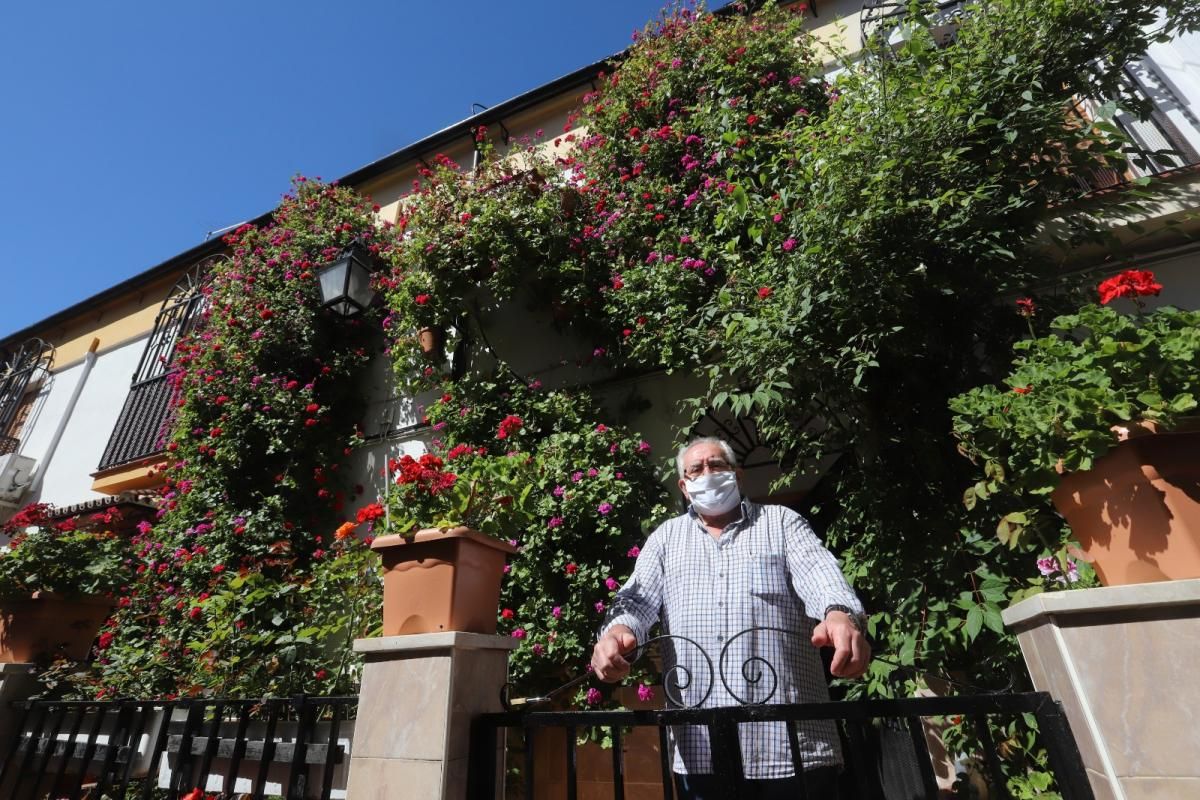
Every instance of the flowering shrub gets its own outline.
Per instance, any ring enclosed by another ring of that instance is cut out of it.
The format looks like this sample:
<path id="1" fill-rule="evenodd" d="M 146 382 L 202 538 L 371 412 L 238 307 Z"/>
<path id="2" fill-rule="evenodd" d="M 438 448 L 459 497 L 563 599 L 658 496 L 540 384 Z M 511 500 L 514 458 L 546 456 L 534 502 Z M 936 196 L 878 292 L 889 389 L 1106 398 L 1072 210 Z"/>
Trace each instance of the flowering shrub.
<path id="1" fill-rule="evenodd" d="M 514 450 L 501 455 L 489 455 L 486 448 L 459 444 L 448 449 L 444 459 L 432 453 L 423 454 L 417 459 L 407 455 L 391 460 L 388 466 L 397 489 L 387 497 L 391 516 L 398 521 L 392 528 L 398 533 L 409 533 L 424 528 L 446 528 L 464 526 L 498 537 L 509 538 L 519 536 L 534 516 L 529 501 L 536 472 L 531 456 Z"/>
<path id="2" fill-rule="evenodd" d="M 132 578 L 129 543 L 125 537 L 110 530 L 113 523 L 119 520 L 120 511 L 113 509 L 90 515 L 80 515 L 59 521 L 49 519 L 50 506 L 44 504 L 31 504 L 22 509 L 0 528 L 9 541 L 0 551 L 0 596 L 9 597 L 43 591 L 72 595 L 110 594 L 119 590 Z"/>
<path id="3" fill-rule="evenodd" d="M 982 481 L 967 489 L 963 500 L 970 506 L 999 494 L 1005 505 L 1018 507 L 1003 514 L 996 531 L 1001 541 L 1014 548 L 1032 533 L 1047 544 L 1057 545 L 1057 518 L 1047 513 L 1046 501 L 1063 472 L 1086 471 L 1119 441 L 1113 428 L 1148 421 L 1169 429 L 1184 415 L 1195 411 L 1200 393 L 1200 313 L 1164 306 L 1145 314 L 1141 296 L 1158 295 L 1162 288 L 1150 271 L 1128 270 L 1099 283 L 1100 302 L 1055 318 L 1049 324 L 1050 334 L 1015 343 L 1017 357 L 1003 387 L 991 385 L 976 388 L 953 399 L 955 436 L 961 441 L 961 451 L 983 469 Z M 1128 298 L 1135 306 L 1135 314 L 1122 314 L 1111 306 L 1120 298 Z"/>
<path id="4" fill-rule="evenodd" d="M 142 525 L 133 539 L 137 577 L 106 630 L 111 634 L 100 656 L 100 693 L 145 696 L 205 693 L 250 696 L 353 689 L 356 679 L 347 640 L 375 627 L 377 579 L 372 570 L 374 557 L 358 537 L 337 535 L 351 488 L 341 479 L 361 408 L 354 381 L 367 359 L 372 326 L 360 319 L 336 320 L 321 312 L 315 270 L 355 240 L 384 261 L 391 249 L 391 231 L 377 224 L 370 204 L 348 190 L 300 179 L 266 226 L 244 225 L 226 236 L 230 258 L 213 266 L 204 289 L 207 300 L 200 327 L 176 347 L 172 377 L 175 417 L 167 449 L 171 456 L 159 519 Z"/>
<path id="5" fill-rule="evenodd" d="M 510 661 L 510 677 L 518 691 L 543 692 L 586 668 L 594 638 L 612 596 L 632 570 L 638 548 L 652 524 L 663 517 L 663 490 L 650 458 L 649 445 L 617 424 L 600 421 L 606 417 L 583 392 L 549 391 L 517 381 L 477 376 L 446 384 L 444 393 L 427 411 L 430 421 L 448 438 L 484 443 L 497 454 L 515 447 L 533 455 L 532 468 L 519 486 L 527 495 L 522 502 L 531 519 L 525 528 L 511 536 L 519 552 L 512 557 L 502 587 L 499 631 L 521 640 Z M 582 703 L 585 686 L 577 699 Z"/>

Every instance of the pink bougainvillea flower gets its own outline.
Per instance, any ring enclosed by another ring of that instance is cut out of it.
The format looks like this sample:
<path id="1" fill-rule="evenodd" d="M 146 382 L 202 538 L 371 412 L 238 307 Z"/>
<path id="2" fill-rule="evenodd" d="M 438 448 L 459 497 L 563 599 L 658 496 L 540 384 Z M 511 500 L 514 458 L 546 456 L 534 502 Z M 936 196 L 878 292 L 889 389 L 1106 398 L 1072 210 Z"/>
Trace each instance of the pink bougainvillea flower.
<path id="1" fill-rule="evenodd" d="M 547 528 L 555 528 L 561 526 L 563 523 L 563 518 L 558 516 L 554 516 L 549 519 L 547 523 Z"/>
<path id="2" fill-rule="evenodd" d="M 627 552 L 627 556 L 633 558 L 637 558 L 640 554 L 640 547 L 636 546 L 632 546 Z"/>
<path id="3" fill-rule="evenodd" d="M 554 618 L 557 619 L 561 618 L 562 614 L 561 606 L 553 606 L 551 613 Z"/>
<path id="4" fill-rule="evenodd" d="M 601 692 L 593 686 L 587 690 L 586 697 L 586 703 L 589 705 L 595 705 L 599 703 L 602 698 Z"/>
<path id="5" fill-rule="evenodd" d="M 597 507 L 598 512 L 602 515 L 606 515 L 610 513 L 613 509 L 613 505 L 607 502 L 603 502 Z"/>
<path id="6" fill-rule="evenodd" d="M 643 702 L 649 702 L 653 700 L 655 695 L 653 688 L 642 683 L 637 686 L 637 695 L 639 700 Z"/>
<path id="7" fill-rule="evenodd" d="M 786 252 L 790 252 L 795 249 L 797 243 L 797 239 L 788 237 L 782 244 L 782 249 Z"/>
<path id="8" fill-rule="evenodd" d="M 606 578 L 605 585 L 611 591 L 618 590 L 620 583 L 610 576 Z"/>
<path id="9" fill-rule="evenodd" d="M 605 609 L 605 605 L 603 601 L 598 601 L 594 604 L 595 610 L 599 613 L 603 613 Z"/>
<path id="10" fill-rule="evenodd" d="M 516 639 L 524 639 L 527 634 L 524 628 L 517 628 L 512 631 L 511 636 Z"/>

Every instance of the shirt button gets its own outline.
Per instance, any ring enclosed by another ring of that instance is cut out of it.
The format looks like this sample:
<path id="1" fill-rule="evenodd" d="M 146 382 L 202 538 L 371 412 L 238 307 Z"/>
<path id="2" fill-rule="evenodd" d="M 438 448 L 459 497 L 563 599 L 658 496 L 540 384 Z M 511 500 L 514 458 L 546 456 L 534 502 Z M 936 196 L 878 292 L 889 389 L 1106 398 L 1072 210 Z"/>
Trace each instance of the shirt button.
<path id="1" fill-rule="evenodd" d="M 716 637 L 718 642 L 724 641 L 724 636 L 720 635 L 719 635 Z"/>
<path id="2" fill-rule="evenodd" d="M 723 607 L 724 604 L 723 601 L 720 601 L 717 603 L 718 607 Z"/>
<path id="3" fill-rule="evenodd" d="M 724 573 L 722 572 L 720 573 L 718 573 L 718 577 L 722 578 L 724 577 Z"/>

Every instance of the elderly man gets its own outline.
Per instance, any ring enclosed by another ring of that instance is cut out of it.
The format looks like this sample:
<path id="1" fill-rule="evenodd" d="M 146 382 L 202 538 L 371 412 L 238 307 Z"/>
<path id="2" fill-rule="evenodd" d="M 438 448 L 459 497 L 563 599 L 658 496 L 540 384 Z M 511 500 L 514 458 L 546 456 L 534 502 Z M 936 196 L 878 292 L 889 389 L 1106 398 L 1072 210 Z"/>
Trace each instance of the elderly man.
<path id="1" fill-rule="evenodd" d="M 653 532 L 638 556 L 632 577 L 621 589 L 592 655 L 592 667 L 600 680 L 618 682 L 630 672 L 625 658 L 659 621 L 665 633 L 689 639 L 705 650 L 726 680 L 710 674 L 704 657 L 682 639 L 666 639 L 664 654 L 665 677 L 680 684 L 670 690 L 684 705 L 725 706 L 753 702 L 807 703 L 829 700 L 818 648 L 833 647 L 832 674 L 855 678 L 866 672 L 871 650 L 862 632 L 862 606 L 832 557 L 800 515 L 782 506 L 756 504 L 740 496 L 742 472 L 728 443 L 716 438 L 697 438 L 680 450 L 677 457 L 680 488 L 691 507 Z M 805 775 L 796 776 L 784 723 L 751 723 L 739 725 L 744 777 L 737 796 L 746 800 L 794 797 L 802 780 L 810 798 L 835 798 L 841 755 L 836 729 L 832 721 L 797 722 Z M 708 730 L 706 726 L 678 726 L 671 730 L 673 766 L 681 799 L 710 800 L 722 797 L 720 778 L 714 776 Z M 727 644 L 729 649 L 723 666 L 717 660 Z M 762 679 L 752 681 L 756 668 Z"/>

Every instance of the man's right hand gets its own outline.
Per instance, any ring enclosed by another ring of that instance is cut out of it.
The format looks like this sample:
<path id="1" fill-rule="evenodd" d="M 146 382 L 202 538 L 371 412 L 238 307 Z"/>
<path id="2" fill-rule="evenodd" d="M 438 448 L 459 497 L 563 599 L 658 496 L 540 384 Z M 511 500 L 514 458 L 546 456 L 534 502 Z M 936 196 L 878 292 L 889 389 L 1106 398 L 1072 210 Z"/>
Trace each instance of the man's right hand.
<path id="1" fill-rule="evenodd" d="M 630 673 L 630 665 L 623 656 L 632 652 L 637 647 L 637 641 L 632 629 L 623 625 L 614 625 L 599 639 L 594 647 L 591 663 L 594 674 L 602 681 L 611 683 L 620 681 Z"/>

